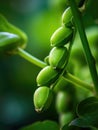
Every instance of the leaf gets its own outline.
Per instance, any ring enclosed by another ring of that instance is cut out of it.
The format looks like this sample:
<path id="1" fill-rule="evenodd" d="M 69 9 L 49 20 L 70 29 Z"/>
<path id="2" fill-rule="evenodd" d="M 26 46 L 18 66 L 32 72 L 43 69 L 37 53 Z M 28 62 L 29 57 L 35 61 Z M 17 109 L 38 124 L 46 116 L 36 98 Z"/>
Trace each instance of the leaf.
<path id="1" fill-rule="evenodd" d="M 33 123 L 33 124 L 26 127 L 19 129 L 22 130 L 60 130 L 60 129 L 57 123 L 52 121 L 46 120 L 48 121 L 39 122 Z"/>
<path id="2" fill-rule="evenodd" d="M 17 45 L 18 47 L 20 42 L 18 41 L 20 41 L 20 37 L 18 35 L 6 32 L 0 32 L 0 50 L 1 52 L 5 52 L 6 51 L 7 52 L 8 50 L 8 52 L 14 49 L 16 49 Z"/>
<path id="3" fill-rule="evenodd" d="M 77 130 L 77 127 L 75 126 L 69 126 L 69 124 L 66 125 L 65 124 L 61 130 Z"/>
<path id="4" fill-rule="evenodd" d="M 98 98 L 94 97 L 90 97 L 86 99 L 81 102 L 80 103 L 77 108 L 77 116 L 78 114 L 79 118 L 77 118 L 70 123 L 70 125 L 73 125 L 81 127 L 94 127 L 98 128 Z"/>
<path id="5" fill-rule="evenodd" d="M 0 32 L 7 32 L 18 35 L 20 38 L 20 42 L 22 47 L 26 47 L 25 46 L 27 42 L 27 37 L 25 33 L 18 28 L 14 26 L 7 21 L 5 17 L 0 14 Z"/>
<path id="6" fill-rule="evenodd" d="M 80 103 L 77 108 L 77 114 L 82 117 L 83 115 L 83 117 L 89 114 L 90 115 L 95 114 L 95 116 L 98 112 L 98 98 L 94 97 L 89 97 L 91 98 L 88 98 L 84 100 L 81 102 Z"/>
<path id="7" fill-rule="evenodd" d="M 70 130 L 70 127 L 72 127 L 72 126 L 68 126 L 68 124 L 66 125 L 64 125 L 61 130 Z"/>
<path id="8" fill-rule="evenodd" d="M 92 127 L 91 123 L 92 121 L 91 122 L 86 119 L 87 118 L 83 118 L 79 117 L 81 118 L 77 118 L 70 123 L 70 126 L 74 125 L 80 127 L 84 127 L 84 128 L 88 127 Z"/>

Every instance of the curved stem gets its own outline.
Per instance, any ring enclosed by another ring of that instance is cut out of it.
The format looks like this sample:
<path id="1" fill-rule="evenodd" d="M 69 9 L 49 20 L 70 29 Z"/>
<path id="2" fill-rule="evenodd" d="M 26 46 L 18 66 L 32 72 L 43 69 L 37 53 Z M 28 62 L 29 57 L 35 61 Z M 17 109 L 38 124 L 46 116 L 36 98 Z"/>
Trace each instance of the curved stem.
<path id="1" fill-rule="evenodd" d="M 75 0 L 69 0 L 69 1 L 72 11 L 75 21 L 76 26 L 80 35 L 80 36 L 84 50 L 85 55 L 86 59 L 87 60 L 91 75 L 93 81 L 96 91 L 97 95 L 98 93 L 98 77 L 96 68 L 95 63 L 95 61 L 91 53 L 91 51 L 89 47 L 89 46 L 85 32 L 82 18 L 80 13 L 76 5 Z"/>
<path id="2" fill-rule="evenodd" d="M 81 87 L 84 88 L 85 88 L 93 92 L 94 92 L 94 90 L 93 86 L 90 85 L 82 81 L 71 74 L 67 72 L 64 74 L 63 72 L 63 76 L 62 74 L 60 79 L 61 79 L 63 83 L 65 79 L 66 82 L 67 80 L 68 82 Z M 30 62 L 42 68 L 43 68 L 47 65 L 46 64 L 35 57 L 31 55 L 22 49 L 20 48 L 18 48 L 18 54 L 25 59 Z"/>
<path id="3" fill-rule="evenodd" d="M 72 83 L 73 84 L 81 87 L 89 90 L 93 92 L 94 92 L 94 87 L 90 85 L 89 84 L 84 82 L 71 74 L 67 72 L 63 75 L 62 79 L 63 78 L 70 83 Z"/>
<path id="4" fill-rule="evenodd" d="M 35 57 L 31 55 L 22 49 L 20 48 L 18 48 L 18 53 L 16 53 L 28 61 L 42 68 L 43 68 L 47 65 L 46 64 Z"/>

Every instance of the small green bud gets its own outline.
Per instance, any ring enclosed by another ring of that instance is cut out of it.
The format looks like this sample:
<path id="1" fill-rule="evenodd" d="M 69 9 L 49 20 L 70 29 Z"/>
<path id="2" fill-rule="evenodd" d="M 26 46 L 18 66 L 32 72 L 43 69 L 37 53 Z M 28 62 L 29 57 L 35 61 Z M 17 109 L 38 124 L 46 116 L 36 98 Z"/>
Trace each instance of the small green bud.
<path id="1" fill-rule="evenodd" d="M 59 92 L 58 93 L 56 99 L 56 108 L 58 113 L 64 113 L 68 108 L 68 106 L 70 99 L 69 95 L 65 92 L 61 91 Z"/>
<path id="2" fill-rule="evenodd" d="M 38 112 L 44 111 L 44 110 L 48 109 L 48 108 L 50 105 L 52 101 L 53 97 L 53 93 L 51 89 L 47 87 L 43 86 L 44 87 L 40 87 L 35 91 L 34 96 L 34 102 L 35 110 Z"/>
<path id="3" fill-rule="evenodd" d="M 64 12 L 62 16 L 62 20 L 63 24 L 67 25 L 71 24 L 72 16 L 72 12 L 70 7 L 68 7 Z"/>
<path id="4" fill-rule="evenodd" d="M 51 42 L 51 46 L 57 46 L 58 47 L 63 46 L 69 42 L 71 40 L 73 32 L 72 29 L 68 28 L 64 26 L 63 26 L 59 28 L 58 28 L 53 34 L 50 40 Z"/>
<path id="5" fill-rule="evenodd" d="M 67 50 L 67 48 L 65 47 L 54 47 L 51 51 L 49 55 L 49 62 L 52 67 L 62 69 L 64 66 L 66 62 L 68 53 Z"/>
<path id="6" fill-rule="evenodd" d="M 44 62 L 48 65 L 49 65 L 49 56 L 47 56 L 44 58 Z"/>
<path id="7" fill-rule="evenodd" d="M 39 73 L 37 77 L 37 82 L 38 86 L 48 85 L 48 86 L 52 84 L 57 78 L 59 74 L 57 70 L 52 68 L 51 66 L 46 66 L 46 67 L 42 69 Z"/>

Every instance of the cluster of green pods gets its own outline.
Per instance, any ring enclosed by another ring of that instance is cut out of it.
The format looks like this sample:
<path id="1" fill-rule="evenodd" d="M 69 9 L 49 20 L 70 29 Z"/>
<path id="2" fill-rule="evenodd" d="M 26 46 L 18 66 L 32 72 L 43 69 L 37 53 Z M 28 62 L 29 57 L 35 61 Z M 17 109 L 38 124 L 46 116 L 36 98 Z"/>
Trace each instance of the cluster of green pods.
<path id="1" fill-rule="evenodd" d="M 72 16 L 71 9 L 69 8 L 67 8 L 64 12 L 62 16 L 62 26 L 55 31 L 51 37 L 50 40 L 52 48 L 48 55 L 45 59 L 46 64 L 47 64 L 39 73 L 36 79 L 37 83 L 37 85 L 40 87 L 35 91 L 34 96 L 34 101 L 35 109 L 39 112 L 47 109 L 50 105 L 52 101 L 53 93 L 53 88 L 51 86 L 56 82 L 60 75 L 62 73 L 66 66 L 68 59 L 68 47 L 66 47 L 67 42 L 68 43 L 70 44 L 70 40 L 72 39 L 73 35 L 73 30 L 71 20 L 72 22 Z M 62 105 L 60 105 L 61 107 L 65 107 Z M 58 109 L 62 109 L 59 107 L 59 104 L 58 107 L 60 108 Z"/>
<path id="2" fill-rule="evenodd" d="M 69 6 L 64 12 L 62 15 L 62 26 L 57 29 L 53 34 L 50 39 L 50 41 L 52 48 L 48 55 L 45 59 L 44 61 L 46 62 L 46 67 L 43 68 L 39 73 L 36 80 L 39 87 L 35 92 L 34 95 L 34 103 L 36 111 L 40 112 L 48 109 L 52 102 L 55 90 L 54 87 L 56 87 L 56 86 L 58 82 L 59 86 L 61 85 L 61 87 L 58 92 L 57 90 L 56 92 L 56 99 L 55 104 L 56 110 L 59 115 L 59 122 L 61 127 L 68 125 L 72 120 L 74 117 L 74 113 L 72 113 L 73 106 L 72 102 L 72 98 L 71 93 L 67 91 L 66 93 L 65 88 L 63 92 L 62 85 L 62 84 L 59 84 L 59 82 L 63 73 L 66 71 L 66 66 L 69 60 L 69 57 L 72 44 L 73 37 L 75 32 L 74 29 L 74 21 L 71 9 Z M 79 8 L 81 8 L 82 7 L 85 0 L 76 0 L 76 3 Z"/>

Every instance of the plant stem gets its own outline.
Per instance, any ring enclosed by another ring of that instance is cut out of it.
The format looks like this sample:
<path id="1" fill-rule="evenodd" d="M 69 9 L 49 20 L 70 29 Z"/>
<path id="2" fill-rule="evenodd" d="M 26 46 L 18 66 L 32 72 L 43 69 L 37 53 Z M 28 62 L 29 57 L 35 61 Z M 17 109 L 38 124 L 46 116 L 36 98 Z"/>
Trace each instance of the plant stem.
<path id="1" fill-rule="evenodd" d="M 82 81 L 74 76 L 67 72 L 61 76 L 61 79 L 65 79 L 64 80 L 69 82 L 70 83 L 74 84 L 78 86 L 82 86 L 80 87 L 85 88 L 91 91 L 95 91 L 94 90 L 93 86 L 90 85 Z M 35 57 L 31 55 L 22 49 L 20 48 L 18 48 L 18 54 L 25 59 L 30 62 L 42 68 L 43 68 L 47 65 L 46 64 Z"/>
<path id="2" fill-rule="evenodd" d="M 72 83 L 73 84 L 81 87 L 89 90 L 93 92 L 94 92 L 94 87 L 90 85 L 89 84 L 84 82 L 71 74 L 67 72 L 63 75 L 62 79 L 63 78 L 70 83 Z"/>
<path id="3" fill-rule="evenodd" d="M 90 50 L 87 38 L 85 32 L 82 18 L 80 13 L 75 2 L 75 0 L 69 0 L 69 1 L 73 15 L 73 18 L 74 16 L 76 26 L 80 35 L 81 41 L 82 41 L 82 45 L 84 49 L 85 56 L 89 67 L 92 79 L 96 90 L 97 95 L 98 93 L 98 77 L 96 68 L 95 63 L 95 61 L 91 53 L 91 50 Z"/>
<path id="4" fill-rule="evenodd" d="M 31 55 L 22 49 L 20 48 L 18 48 L 18 55 L 19 55 L 28 61 L 42 68 L 43 68 L 47 65 L 46 64 L 35 57 Z"/>

